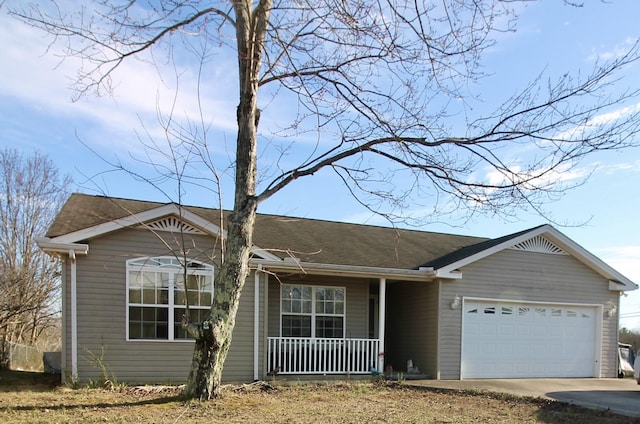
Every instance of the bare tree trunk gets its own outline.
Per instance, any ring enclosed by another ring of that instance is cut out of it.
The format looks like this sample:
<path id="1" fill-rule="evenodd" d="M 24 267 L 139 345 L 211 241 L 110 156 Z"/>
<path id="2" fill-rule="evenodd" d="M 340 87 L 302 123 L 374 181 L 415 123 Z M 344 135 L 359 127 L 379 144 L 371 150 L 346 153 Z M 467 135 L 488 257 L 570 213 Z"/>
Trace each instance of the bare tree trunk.
<path id="1" fill-rule="evenodd" d="M 204 400 L 219 396 L 223 367 L 230 345 L 241 293 L 248 271 L 248 262 L 257 204 L 253 199 L 248 197 L 243 207 L 235 210 L 229 222 L 226 249 L 226 260 L 219 271 L 214 288 L 215 292 L 209 320 L 201 325 L 198 330 L 189 378 L 185 392 L 186 397 Z"/>
<path id="2" fill-rule="evenodd" d="M 259 116 L 257 105 L 258 83 L 264 45 L 264 40 L 271 4 L 270 0 L 261 1 L 253 11 L 251 0 L 237 0 L 233 3 L 236 14 L 236 30 L 238 49 L 239 81 L 240 98 L 237 113 L 238 130 L 236 150 L 236 164 L 234 209 L 228 221 L 224 260 L 214 285 L 215 293 L 208 322 L 199 328 L 189 378 L 185 392 L 185 396 L 203 400 L 219 396 L 223 367 L 230 345 L 241 293 L 248 273 L 248 265 L 258 201 L 255 195 L 257 170 L 257 131 Z"/>

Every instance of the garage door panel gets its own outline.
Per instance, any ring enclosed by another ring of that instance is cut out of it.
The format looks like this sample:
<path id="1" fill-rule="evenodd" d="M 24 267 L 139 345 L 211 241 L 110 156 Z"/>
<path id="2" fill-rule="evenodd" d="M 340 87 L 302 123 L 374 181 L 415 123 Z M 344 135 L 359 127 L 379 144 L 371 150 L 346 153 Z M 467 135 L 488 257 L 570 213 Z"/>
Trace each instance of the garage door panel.
<path id="1" fill-rule="evenodd" d="M 515 378 L 538 377 L 594 377 L 596 332 L 596 307 L 551 305 L 517 304 L 517 302 L 487 301 L 465 301 L 464 307 L 461 373 L 462 378 Z"/>
<path id="2" fill-rule="evenodd" d="M 511 337 L 515 336 L 516 332 L 516 328 L 514 324 L 510 324 L 506 325 L 500 325 L 499 330 L 500 335 L 503 337 Z"/>

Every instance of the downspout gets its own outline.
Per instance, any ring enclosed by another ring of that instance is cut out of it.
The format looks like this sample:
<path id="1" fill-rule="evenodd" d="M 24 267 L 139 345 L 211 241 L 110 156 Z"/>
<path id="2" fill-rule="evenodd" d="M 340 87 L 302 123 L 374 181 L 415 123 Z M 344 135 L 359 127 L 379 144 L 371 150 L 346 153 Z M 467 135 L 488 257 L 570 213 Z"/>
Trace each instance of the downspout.
<path id="1" fill-rule="evenodd" d="M 78 375 L 78 363 L 77 340 L 77 286 L 76 263 L 75 249 L 70 249 L 68 255 L 69 255 L 71 270 L 71 370 L 72 382 L 77 381 Z"/>
<path id="2" fill-rule="evenodd" d="M 254 369 L 253 376 L 254 381 L 259 381 L 259 319 L 260 321 L 259 304 L 260 306 L 259 300 L 260 288 L 259 283 L 260 281 L 259 274 L 262 270 L 262 266 L 263 265 L 259 264 L 254 274 L 254 325 L 253 368 Z"/>
<path id="3" fill-rule="evenodd" d="M 379 314 L 378 312 L 379 320 L 378 326 L 379 340 L 379 344 L 378 360 L 377 369 L 380 373 L 384 372 L 385 336 L 385 325 L 386 317 L 385 319 L 386 303 L 386 278 L 380 278 L 379 283 Z"/>

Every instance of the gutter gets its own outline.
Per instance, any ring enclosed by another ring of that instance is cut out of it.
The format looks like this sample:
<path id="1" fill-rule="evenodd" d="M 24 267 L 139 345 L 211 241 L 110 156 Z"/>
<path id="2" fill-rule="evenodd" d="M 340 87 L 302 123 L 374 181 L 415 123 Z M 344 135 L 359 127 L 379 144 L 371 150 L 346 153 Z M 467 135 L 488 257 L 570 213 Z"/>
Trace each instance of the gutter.
<path id="1" fill-rule="evenodd" d="M 437 275 L 432 267 L 422 267 L 416 270 L 363 266 L 332 264 L 301 262 L 290 259 L 280 260 L 264 260 L 255 258 L 248 261 L 251 267 L 275 272 L 280 271 L 295 272 L 303 274 L 310 274 L 367 278 L 384 278 L 392 280 L 413 281 L 417 281 L 426 282 L 435 280 Z"/>
<path id="2" fill-rule="evenodd" d="M 87 255 L 89 248 L 88 244 L 68 243 L 62 243 L 53 241 L 49 238 L 39 238 L 35 241 L 41 249 L 47 253 L 63 253 L 67 254 L 70 262 L 71 273 L 70 277 L 71 317 L 71 375 L 72 381 L 76 381 L 78 377 L 78 359 L 77 326 L 77 279 L 76 256 L 77 254 Z"/>

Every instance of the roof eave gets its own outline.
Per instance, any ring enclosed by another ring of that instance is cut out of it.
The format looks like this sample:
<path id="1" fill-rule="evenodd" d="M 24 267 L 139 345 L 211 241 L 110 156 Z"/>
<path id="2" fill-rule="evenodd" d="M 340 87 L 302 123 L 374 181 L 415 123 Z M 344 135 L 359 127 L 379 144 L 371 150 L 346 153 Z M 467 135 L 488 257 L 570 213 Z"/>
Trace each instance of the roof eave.
<path id="1" fill-rule="evenodd" d="M 415 270 L 349 265 L 317 263 L 301 262 L 290 260 L 266 260 L 254 258 L 250 260 L 250 265 L 255 268 L 273 272 L 288 272 L 312 275 L 320 275 L 365 278 L 384 278 L 390 280 L 425 282 L 429 282 L 435 280 L 436 274 L 432 268 L 422 268 Z"/>
<path id="2" fill-rule="evenodd" d="M 79 243 L 70 243 L 58 242 L 53 240 L 49 238 L 44 237 L 42 238 L 37 238 L 36 243 L 42 250 L 48 253 L 70 253 L 86 255 L 88 254 L 89 247 L 87 244 Z"/>

